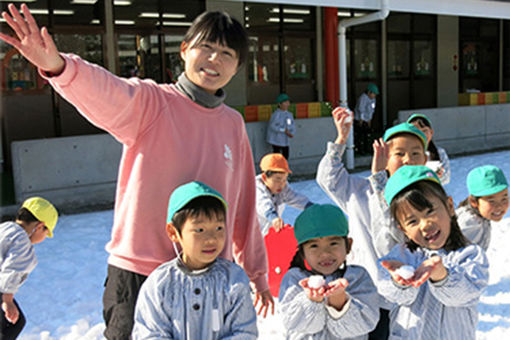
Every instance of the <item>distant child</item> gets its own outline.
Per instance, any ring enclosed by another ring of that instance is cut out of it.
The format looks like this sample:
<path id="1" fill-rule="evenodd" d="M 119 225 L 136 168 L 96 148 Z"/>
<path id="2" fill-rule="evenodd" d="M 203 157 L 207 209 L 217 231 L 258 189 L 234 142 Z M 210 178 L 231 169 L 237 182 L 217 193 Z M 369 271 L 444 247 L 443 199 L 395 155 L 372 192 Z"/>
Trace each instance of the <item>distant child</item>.
<path id="1" fill-rule="evenodd" d="M 344 109 L 338 108 L 333 111 L 333 116 L 338 135 L 334 143 L 328 142 L 327 150 L 319 165 L 317 175 L 317 181 L 320 186 L 337 205 L 344 211 L 348 211 L 351 234 L 356 241 L 351 253 L 350 262 L 365 267 L 375 282 L 377 275 L 377 260 L 391 250 L 395 244 L 401 243 L 404 239 L 403 233 L 393 228 L 389 228 L 391 220 L 389 210 L 383 196 L 384 188 L 387 178 L 393 174 L 398 168 L 405 164 L 422 165 L 426 163 L 426 136 L 412 124 L 404 123 L 394 126 L 386 131 L 383 138 L 374 143 L 374 155 L 372 165 L 373 174 L 369 179 L 349 174 L 341 160 L 346 147 L 346 143 L 352 124 L 351 115 Z M 388 334 L 389 314 L 392 304 L 381 297 L 380 303 L 381 311 L 381 321 L 375 331 L 371 333 L 369 339 L 386 339 Z"/>
<path id="2" fill-rule="evenodd" d="M 469 194 L 469 197 L 460 203 L 456 211 L 459 225 L 463 233 L 471 242 L 479 245 L 486 251 L 489 246 L 491 235 L 491 221 L 497 222 L 502 220 L 509 208 L 508 185 L 507 180 L 502 170 L 495 166 L 491 165 L 485 165 L 473 169 L 469 172 L 466 181 Z"/>
<path id="3" fill-rule="evenodd" d="M 354 129 L 356 148 L 361 154 L 370 153 L 370 145 L 372 138 L 372 121 L 376 105 L 376 96 L 379 95 L 379 90 L 376 84 L 372 83 L 368 83 L 366 90 L 358 97 L 354 112 Z"/>
<path id="4" fill-rule="evenodd" d="M 386 256 L 380 260 L 378 290 L 389 300 L 399 305 L 392 315 L 390 339 L 402 339 L 425 340 L 433 339 L 452 340 L 475 340 L 475 334 L 478 317 L 477 305 L 480 297 L 488 282 L 488 262 L 484 251 L 478 245 L 470 245 L 463 235 L 457 223 L 452 199 L 444 191 L 436 174 L 426 166 L 403 166 L 388 181 L 385 192 L 385 197 L 390 207 L 392 216 L 398 221 L 398 228 L 405 233 L 407 240 L 405 244 L 398 245 Z"/>
<path id="5" fill-rule="evenodd" d="M 160 266 L 151 273 L 140 289 L 135 310 L 135 322 L 132 335 L 132 339 L 198 339 L 202 340 L 225 339 L 257 339 L 256 314 L 250 294 L 249 279 L 241 267 L 231 261 L 218 257 L 226 244 L 226 230 L 227 204 L 222 195 L 212 188 L 200 182 L 190 182 L 178 187 L 171 195 L 168 206 L 166 232 L 171 241 L 179 244 L 182 250 L 178 257 Z"/>
<path id="6" fill-rule="evenodd" d="M 446 152 L 443 148 L 436 146 L 432 139 L 434 132 L 430 119 L 425 114 L 413 114 L 408 118 L 407 122 L 414 125 L 424 133 L 427 138 L 428 145 L 427 152 L 427 161 L 426 166 L 434 170 L 441 180 L 441 185 L 447 185 L 450 181 L 451 170 L 450 169 L 450 162 Z"/>
<path id="7" fill-rule="evenodd" d="M 290 268 L 282 280 L 279 295 L 281 317 L 287 333 L 287 339 L 367 339 L 369 332 L 375 328 L 379 318 L 378 293 L 368 272 L 361 266 L 347 265 L 346 256 L 350 251 L 353 240 L 348 235 L 349 229 L 346 217 L 338 207 L 328 204 L 315 204 L 302 212 L 295 221 L 294 233 L 299 246 Z"/>
<path id="8" fill-rule="evenodd" d="M 58 217 L 57 211 L 51 203 L 40 197 L 31 197 L 23 202 L 21 207 L 18 211 L 14 222 L 5 222 L 0 224 L 0 279 L 1 307 L 3 312 L 0 312 L 0 339 L 16 339 L 21 332 L 26 322 L 24 315 L 13 296 L 25 281 L 37 264 L 36 256 L 33 245 L 44 241 L 46 237 L 53 237 L 53 231 L 57 223 Z"/>
<path id="9" fill-rule="evenodd" d="M 289 157 L 289 139 L 294 137 L 295 131 L 295 127 L 293 115 L 288 109 L 290 105 L 290 99 L 288 95 L 284 93 L 278 95 L 276 100 L 278 107 L 272 114 L 268 124 L 266 140 L 272 147 L 274 153 L 282 153 L 287 160 Z"/>
<path id="10" fill-rule="evenodd" d="M 285 203 L 289 205 L 302 210 L 313 204 L 306 196 L 295 191 L 291 188 L 287 181 L 288 176 L 291 172 L 288 165 L 287 161 L 283 155 L 275 153 L 265 155 L 261 160 L 260 167 L 263 173 L 256 176 L 256 189 L 257 212 L 260 225 L 263 235 L 267 235 L 272 226 L 276 231 L 280 231 L 284 226 L 284 222 L 281 216 L 283 212 Z"/>

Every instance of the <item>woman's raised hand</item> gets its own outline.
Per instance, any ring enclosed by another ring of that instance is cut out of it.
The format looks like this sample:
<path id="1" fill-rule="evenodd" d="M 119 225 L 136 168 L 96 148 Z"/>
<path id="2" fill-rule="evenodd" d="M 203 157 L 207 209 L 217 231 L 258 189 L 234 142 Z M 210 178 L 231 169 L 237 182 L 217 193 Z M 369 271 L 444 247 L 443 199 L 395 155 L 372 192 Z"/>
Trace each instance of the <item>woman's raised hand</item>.
<path id="1" fill-rule="evenodd" d="M 20 6 L 23 16 L 13 4 L 8 4 L 9 13 L 2 11 L 2 16 L 15 33 L 16 37 L 0 33 L 0 39 L 11 45 L 15 48 L 28 60 L 37 67 L 45 71 L 53 74 L 57 74 L 61 73 L 65 66 L 65 61 L 60 55 L 51 36 L 46 27 L 39 28 L 36 22 L 25 3 Z"/>

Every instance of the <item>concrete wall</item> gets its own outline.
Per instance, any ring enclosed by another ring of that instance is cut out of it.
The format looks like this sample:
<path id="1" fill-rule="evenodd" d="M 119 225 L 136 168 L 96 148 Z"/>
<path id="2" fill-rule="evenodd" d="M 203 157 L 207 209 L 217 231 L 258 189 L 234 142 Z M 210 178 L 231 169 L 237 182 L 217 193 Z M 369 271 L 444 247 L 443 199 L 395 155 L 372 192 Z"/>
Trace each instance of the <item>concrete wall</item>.
<path id="1" fill-rule="evenodd" d="M 458 154 L 472 152 L 481 152 L 497 148 L 505 148 L 510 147 L 510 104 L 498 104 L 494 105 L 485 105 L 441 108 L 399 111 L 399 121 L 404 121 L 413 113 L 419 112 L 427 115 L 433 123 L 434 135 L 433 139 L 436 144 L 446 149 L 449 154 Z"/>
<path id="2" fill-rule="evenodd" d="M 22 141 L 12 143 L 12 155 L 15 196 L 18 203 L 31 196 L 40 195 L 50 200 L 64 211 L 73 212 L 89 206 L 111 205 L 114 200 L 116 181 L 122 149 L 121 144 L 108 134 L 91 135 Z M 326 149 L 326 143 L 336 137 L 336 131 L 331 118 L 296 119 L 296 134 L 290 146 L 290 167 L 296 175 L 315 173 L 317 166 Z M 267 122 L 247 123 L 247 131 L 252 146 L 257 172 L 260 171 L 258 164 L 262 156 L 272 150 L 265 140 Z"/>
<path id="3" fill-rule="evenodd" d="M 326 146 L 328 141 L 333 141 L 336 137 L 337 132 L 331 117 L 319 118 L 295 119 L 296 131 L 295 137 L 291 139 L 290 146 L 289 165 L 294 174 L 299 175 L 304 175 L 315 174 L 318 163 L 326 151 Z M 266 136 L 267 122 L 255 122 L 246 124 L 256 167 L 258 173 L 260 171 L 258 164 L 263 155 L 272 152 L 272 148 L 265 141 Z"/>
<path id="4" fill-rule="evenodd" d="M 79 210 L 80 207 L 110 204 L 114 201 L 115 187 L 122 147 L 114 138 L 107 134 L 99 134 L 84 136 L 55 138 L 12 142 L 12 156 L 13 174 L 16 202 L 20 203 L 28 197 L 38 195 L 45 197 L 51 201 L 57 206 L 66 210 Z"/>

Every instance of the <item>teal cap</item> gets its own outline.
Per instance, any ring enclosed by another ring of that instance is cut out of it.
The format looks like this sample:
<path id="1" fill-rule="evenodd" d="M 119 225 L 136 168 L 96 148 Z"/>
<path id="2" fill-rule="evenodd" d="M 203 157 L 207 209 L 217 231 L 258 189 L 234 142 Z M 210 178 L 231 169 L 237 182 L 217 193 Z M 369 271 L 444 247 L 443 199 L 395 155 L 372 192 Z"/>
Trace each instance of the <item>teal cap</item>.
<path id="1" fill-rule="evenodd" d="M 279 94 L 276 100 L 277 104 L 279 104 L 288 100 L 290 100 L 289 96 L 287 95 L 288 94 L 283 93 Z"/>
<path id="2" fill-rule="evenodd" d="M 309 240 L 322 237 L 333 236 L 348 236 L 348 222 L 346 217 L 340 208 L 330 204 L 315 204 L 305 209 L 296 219 L 294 227 L 294 234 L 298 244 L 301 244 Z"/>
<path id="3" fill-rule="evenodd" d="M 366 89 L 371 92 L 377 95 L 379 94 L 379 91 L 377 85 L 374 84 L 374 83 L 370 83 L 368 84 Z"/>
<path id="4" fill-rule="evenodd" d="M 171 195 L 169 201 L 167 217 L 167 223 L 171 222 L 174 215 L 177 212 L 181 209 L 187 204 L 194 199 L 203 196 L 210 196 L 216 198 L 222 202 L 227 211 L 227 204 L 223 197 L 215 190 L 209 186 L 201 182 L 194 181 L 182 185 L 175 189 Z"/>
<path id="5" fill-rule="evenodd" d="M 473 169 L 468 173 L 466 181 L 468 189 L 470 195 L 477 197 L 488 196 L 502 191 L 509 187 L 505 176 L 502 170 L 495 166 L 491 165 L 485 165 Z"/>
<path id="6" fill-rule="evenodd" d="M 384 196 L 389 206 L 395 197 L 395 196 L 401 192 L 405 188 L 417 182 L 425 180 L 435 182 L 441 185 L 440 179 L 435 173 L 434 171 L 427 167 L 422 165 L 404 165 L 397 170 L 388 180 L 385 187 Z"/>
<path id="7" fill-rule="evenodd" d="M 432 127 L 432 124 L 430 120 L 426 115 L 418 113 L 414 113 L 416 114 L 412 114 L 407 120 L 407 123 L 412 123 L 413 120 L 417 119 L 421 119 L 427 122 L 429 127 Z"/>
<path id="8" fill-rule="evenodd" d="M 427 140 L 425 134 L 413 125 L 409 123 L 405 122 L 394 126 L 386 130 L 382 139 L 386 142 L 393 137 L 399 134 L 405 133 L 414 135 L 419 138 L 423 145 L 425 150 L 427 150 Z"/>

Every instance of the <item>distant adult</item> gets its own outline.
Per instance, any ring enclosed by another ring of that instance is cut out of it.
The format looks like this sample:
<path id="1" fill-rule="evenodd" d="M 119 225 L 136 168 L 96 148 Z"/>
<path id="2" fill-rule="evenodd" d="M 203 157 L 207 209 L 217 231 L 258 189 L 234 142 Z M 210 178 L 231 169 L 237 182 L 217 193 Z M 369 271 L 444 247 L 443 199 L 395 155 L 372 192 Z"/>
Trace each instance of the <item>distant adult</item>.
<path id="1" fill-rule="evenodd" d="M 77 108 L 91 122 L 112 134 L 123 146 L 118 179 L 111 241 L 105 246 L 109 253 L 108 272 L 103 299 L 103 314 L 106 326 L 104 334 L 107 339 L 129 339 L 133 325 L 134 308 L 140 287 L 148 275 L 158 266 L 177 256 L 162 227 L 166 222 L 167 203 L 171 192 L 181 184 L 195 180 L 203 182 L 218 190 L 231 208 L 227 212 L 225 246 L 219 257 L 236 261 L 246 272 L 256 292 L 256 303 L 261 302 L 259 314 L 275 307 L 266 280 L 267 270 L 266 250 L 257 220 L 253 158 L 244 122 L 238 113 L 224 104 L 225 93 L 222 89 L 238 71 L 247 54 L 247 35 L 242 25 L 225 12 L 206 12 L 197 17 L 187 32 L 180 46 L 180 55 L 184 61 L 185 69 L 175 85 L 157 84 L 151 80 L 121 78 L 96 65 L 90 64 L 76 55 L 59 53 L 46 27 L 39 29 L 27 6 L 22 4 L 23 17 L 13 4 L 8 4 L 9 14 L 3 11 L 2 16 L 15 33 L 14 37 L 0 33 L 0 38 L 13 46 L 27 59 L 35 65 L 56 91 Z"/>
<path id="2" fill-rule="evenodd" d="M 295 131 L 295 127 L 293 115 L 288 109 L 290 105 L 290 99 L 288 95 L 284 93 L 278 95 L 276 100 L 278 107 L 273 113 L 268 124 L 267 133 L 267 142 L 273 147 L 273 153 L 281 153 L 288 161 L 289 155 L 289 139 L 294 137 Z"/>
<path id="3" fill-rule="evenodd" d="M 363 154 L 371 152 L 372 138 L 372 120 L 376 105 L 376 97 L 379 93 L 378 87 L 373 83 L 369 83 L 366 89 L 359 97 L 357 101 L 354 114 L 355 124 L 354 126 L 355 130 L 355 144 L 358 152 Z"/>

